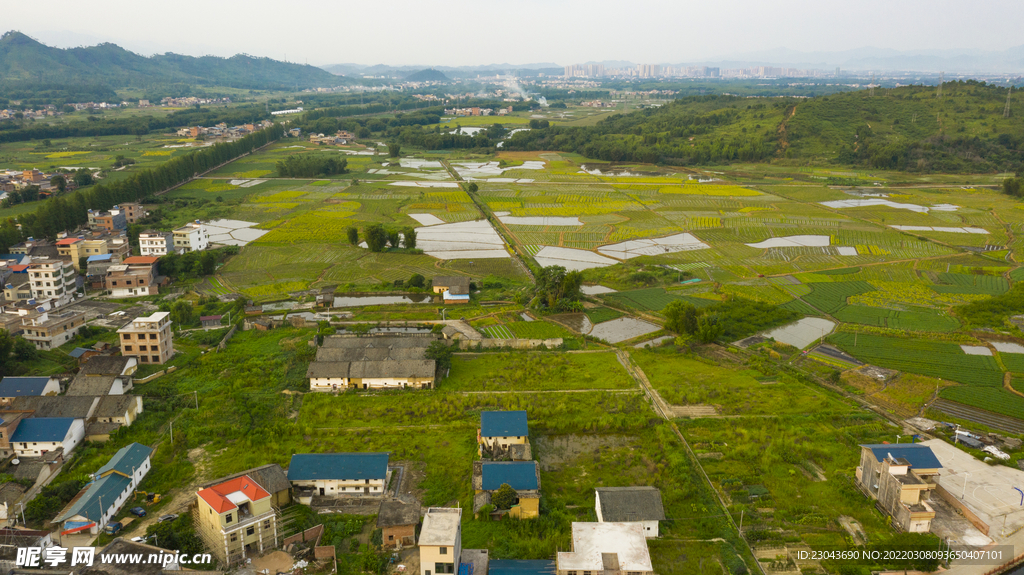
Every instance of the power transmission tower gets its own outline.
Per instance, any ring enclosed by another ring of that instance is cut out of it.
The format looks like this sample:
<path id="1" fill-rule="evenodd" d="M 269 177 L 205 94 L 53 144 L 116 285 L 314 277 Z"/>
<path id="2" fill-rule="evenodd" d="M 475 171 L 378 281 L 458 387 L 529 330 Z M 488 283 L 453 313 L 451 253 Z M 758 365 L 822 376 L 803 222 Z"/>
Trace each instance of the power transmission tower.
<path id="1" fill-rule="evenodd" d="M 941 98 L 942 94 L 942 89 L 944 81 L 944 72 L 940 72 L 940 80 L 937 91 L 936 96 L 937 98 Z"/>
<path id="2" fill-rule="evenodd" d="M 1003 117 L 1005 118 L 1009 118 L 1010 112 L 1010 100 L 1012 93 L 1012 84 L 1009 89 L 1006 103 L 1004 108 Z"/>
<path id="3" fill-rule="evenodd" d="M 872 75 L 871 82 L 869 86 L 869 97 L 873 97 L 874 93 L 875 83 L 875 74 L 873 71 Z"/>

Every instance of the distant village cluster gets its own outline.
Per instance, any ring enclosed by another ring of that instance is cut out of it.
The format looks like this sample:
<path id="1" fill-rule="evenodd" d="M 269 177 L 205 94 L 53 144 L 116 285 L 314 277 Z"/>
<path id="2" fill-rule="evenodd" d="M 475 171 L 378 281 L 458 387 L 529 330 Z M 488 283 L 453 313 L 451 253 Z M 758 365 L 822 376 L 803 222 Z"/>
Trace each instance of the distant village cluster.
<path id="1" fill-rule="evenodd" d="M 503 116 L 512 113 L 512 107 L 508 106 L 507 108 L 499 108 L 495 111 L 494 109 L 488 108 L 473 107 L 445 109 L 443 114 L 446 116 L 488 116 L 492 115 Z"/>
<path id="2" fill-rule="evenodd" d="M 249 123 L 237 126 L 233 126 L 229 127 L 226 123 L 222 122 L 211 127 L 195 126 L 187 127 L 177 130 L 176 135 L 183 138 L 219 138 L 236 139 L 273 125 L 273 122 L 267 120 L 257 123 Z"/>

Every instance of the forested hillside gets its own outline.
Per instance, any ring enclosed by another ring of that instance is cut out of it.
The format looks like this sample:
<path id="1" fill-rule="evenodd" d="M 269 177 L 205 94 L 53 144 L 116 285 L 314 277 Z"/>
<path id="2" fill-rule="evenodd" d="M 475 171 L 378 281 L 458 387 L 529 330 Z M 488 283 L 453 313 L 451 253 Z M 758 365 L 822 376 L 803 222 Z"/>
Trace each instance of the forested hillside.
<path id="1" fill-rule="evenodd" d="M 974 81 L 945 83 L 940 97 L 936 87 L 913 86 L 842 93 L 816 98 L 745 98 L 730 96 L 701 96 L 681 99 L 667 105 L 605 119 L 592 127 L 551 127 L 516 134 L 505 146 L 514 150 L 556 149 L 610 161 L 636 161 L 675 164 L 707 164 L 749 161 L 786 160 L 801 163 L 852 165 L 926 172 L 985 172 L 1017 169 L 1024 160 L 1024 103 L 1011 103 L 1010 117 L 1003 117 L 1008 89 Z"/>
<path id="2" fill-rule="evenodd" d="M 97 86 L 122 87 L 145 87 L 157 84 L 180 82 L 211 86 L 223 86 L 243 88 L 301 88 L 339 85 L 345 80 L 316 67 L 242 55 L 224 58 L 210 56 L 197 58 L 169 53 L 145 57 L 126 50 L 114 44 L 106 43 L 95 46 L 62 49 L 46 46 L 17 31 L 9 31 L 0 38 L 0 88 L 25 91 L 35 85 L 44 90 L 67 83 L 87 83 L 95 93 Z"/>

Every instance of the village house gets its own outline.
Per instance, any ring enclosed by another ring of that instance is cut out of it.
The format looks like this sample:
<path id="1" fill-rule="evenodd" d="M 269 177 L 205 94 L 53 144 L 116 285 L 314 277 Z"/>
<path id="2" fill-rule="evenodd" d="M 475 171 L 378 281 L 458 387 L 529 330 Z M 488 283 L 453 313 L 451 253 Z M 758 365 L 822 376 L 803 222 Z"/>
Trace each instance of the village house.
<path id="1" fill-rule="evenodd" d="M 659 536 L 659 522 L 666 519 L 660 490 L 654 487 L 646 486 L 636 486 L 634 487 L 603 487 L 595 488 L 595 506 L 598 522 L 609 522 L 613 523 L 628 522 L 637 522 L 641 523 L 645 537 L 650 538 L 655 538 Z"/>
<path id="2" fill-rule="evenodd" d="M 431 286 L 433 293 L 441 294 L 443 303 L 448 304 L 454 304 L 469 303 L 470 299 L 470 278 L 463 276 L 438 276 L 433 278 Z"/>
<path id="3" fill-rule="evenodd" d="M 342 336 L 328 336 L 317 352 L 316 360 L 310 364 L 307 373 L 312 391 L 342 391 L 348 389 L 397 389 L 410 387 L 420 389 L 433 388 L 436 371 L 436 361 L 424 358 L 426 350 L 433 341 L 437 341 L 434 337 L 412 336 L 372 336 L 364 337 Z"/>
<path id="4" fill-rule="evenodd" d="M 436 575 L 456 573 L 461 560 L 462 545 L 461 538 L 461 516 L 462 510 L 458 508 L 440 508 L 432 507 L 427 509 L 420 533 L 419 541 L 420 575 Z"/>
<path id="5" fill-rule="evenodd" d="M 49 452 L 60 449 L 66 458 L 84 438 L 84 421 L 80 419 L 68 418 L 28 418 L 22 420 L 12 435 L 10 441 L 16 457 L 40 457 Z"/>
<path id="6" fill-rule="evenodd" d="M 32 262 L 29 266 L 28 273 L 33 297 L 37 300 L 51 299 L 55 300 L 55 306 L 61 306 L 71 302 L 77 289 L 76 284 L 77 274 L 74 267 L 71 263 L 60 260 Z"/>
<path id="7" fill-rule="evenodd" d="M 492 459 L 510 459 L 518 461 L 529 461 L 532 457 L 528 437 L 527 411 L 483 411 L 481 415 L 481 426 L 478 431 L 478 451 L 481 456 L 486 456 Z"/>
<path id="8" fill-rule="evenodd" d="M 123 211 L 127 224 L 135 224 L 137 221 L 146 217 L 146 213 L 142 205 L 143 204 L 132 202 L 120 204 L 114 207 Z"/>
<path id="9" fill-rule="evenodd" d="M 475 461 L 473 471 L 472 483 L 474 491 L 474 513 L 478 512 L 483 506 L 492 504 L 492 495 L 506 484 L 516 491 L 517 497 L 507 514 L 512 517 L 524 519 L 539 517 L 540 486 L 539 467 L 536 461 L 509 462 Z"/>
<path id="10" fill-rule="evenodd" d="M 21 337 L 32 343 L 37 349 L 46 350 L 58 347 L 71 340 L 78 332 L 85 323 L 85 312 L 52 312 L 46 311 L 34 316 L 26 315 L 21 318 Z"/>
<path id="11" fill-rule="evenodd" d="M 556 557 L 556 575 L 622 575 L 653 575 L 654 571 L 641 523 L 588 522 L 572 522 L 572 552 L 557 552 Z"/>
<path id="12" fill-rule="evenodd" d="M 97 228 L 110 232 L 125 230 L 127 227 L 127 222 L 125 214 L 122 210 L 116 209 L 112 209 L 108 211 L 93 210 L 89 209 L 87 216 L 88 227 Z"/>
<path id="13" fill-rule="evenodd" d="M 142 256 L 154 256 L 158 257 L 166 255 L 173 251 L 173 234 L 170 232 L 161 232 L 153 230 L 147 230 L 139 234 L 139 238 L 140 252 Z"/>
<path id="14" fill-rule="evenodd" d="M 418 501 L 407 502 L 397 499 L 388 499 L 381 502 L 377 518 L 376 527 L 381 529 L 383 546 L 387 547 L 412 546 L 416 544 L 416 527 L 420 520 L 420 505 Z"/>
<path id="15" fill-rule="evenodd" d="M 197 220 L 173 230 L 173 243 L 175 250 L 181 253 L 206 250 L 209 246 L 209 236 L 208 229 L 201 221 Z"/>
<path id="16" fill-rule="evenodd" d="M 299 500 L 308 502 L 313 496 L 367 495 L 380 496 L 384 494 L 388 476 L 388 453 L 330 453 L 326 454 L 293 454 L 288 469 L 288 478 Z"/>
<path id="17" fill-rule="evenodd" d="M 247 476 L 256 481 L 257 484 L 270 494 L 272 507 L 280 508 L 291 503 L 291 484 L 288 480 L 287 473 L 279 464 L 267 464 L 262 466 L 250 469 L 220 478 L 201 485 L 200 490 L 222 483 Z"/>
<path id="18" fill-rule="evenodd" d="M 57 396 L 61 391 L 59 380 L 51 376 L 27 377 L 19 377 L 7 376 L 0 379 L 0 405 L 10 406 L 16 398 L 30 396 Z"/>
<path id="19" fill-rule="evenodd" d="M 4 287 L 4 301 L 10 303 L 25 301 L 32 298 L 31 285 L 26 276 L 25 278 L 11 279 Z"/>
<path id="20" fill-rule="evenodd" d="M 13 411 L 0 411 L 0 457 L 7 458 L 14 454 L 14 448 L 10 440 L 21 421 L 31 416 L 33 412 Z"/>
<path id="21" fill-rule="evenodd" d="M 113 297 L 130 297 L 154 295 L 159 293 L 159 287 L 156 285 L 152 267 L 148 266 L 137 267 L 121 264 L 123 265 L 112 265 L 107 268 L 105 283 L 105 287 Z"/>
<path id="22" fill-rule="evenodd" d="M 232 565 L 276 547 L 278 536 L 278 516 L 271 502 L 271 495 L 247 474 L 197 491 L 197 508 L 194 513 L 196 529 L 209 551 L 222 563 Z"/>
<path id="23" fill-rule="evenodd" d="M 88 532 L 93 535 L 100 533 L 109 521 L 119 512 L 126 501 L 133 497 L 139 484 L 151 468 L 151 460 L 152 448 L 138 443 L 131 443 L 121 449 L 102 467 L 93 476 L 93 481 L 80 491 L 52 521 L 63 524 L 61 534 L 66 535 Z"/>
<path id="24" fill-rule="evenodd" d="M 929 503 L 931 493 L 936 487 L 938 475 L 942 465 L 928 446 L 917 444 L 866 444 L 860 446 L 862 451 L 860 464 L 855 473 L 858 483 L 864 491 L 877 501 L 880 507 L 893 518 L 894 523 L 903 531 L 914 532 L 929 532 L 936 511 Z"/>
<path id="25" fill-rule="evenodd" d="M 147 317 L 139 317 L 118 330 L 121 346 L 121 355 L 137 357 L 140 363 L 163 364 L 174 356 L 173 335 L 170 328 L 171 322 L 169 312 L 156 312 Z"/>

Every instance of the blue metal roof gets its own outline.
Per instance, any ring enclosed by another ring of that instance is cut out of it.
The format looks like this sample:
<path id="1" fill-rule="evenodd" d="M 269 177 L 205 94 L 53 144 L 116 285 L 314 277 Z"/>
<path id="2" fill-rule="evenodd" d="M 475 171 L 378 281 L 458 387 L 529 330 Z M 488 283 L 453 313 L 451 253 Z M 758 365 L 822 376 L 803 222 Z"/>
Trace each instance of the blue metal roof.
<path id="1" fill-rule="evenodd" d="M 112 258 L 112 254 L 100 254 L 87 257 L 87 263 L 102 261 L 110 261 Z"/>
<path id="2" fill-rule="evenodd" d="M 488 566 L 488 575 L 554 575 L 556 571 L 555 562 L 550 560 L 490 560 Z"/>
<path id="3" fill-rule="evenodd" d="M 98 523 L 101 522 L 102 512 L 101 501 L 106 500 L 103 506 L 108 509 L 127 488 L 131 483 L 130 478 L 115 474 L 112 474 L 101 478 L 88 486 L 84 495 L 77 500 L 53 521 L 60 522 L 76 516 L 82 516 Z"/>
<path id="4" fill-rule="evenodd" d="M 289 465 L 288 474 L 289 481 L 316 480 L 342 480 L 385 479 L 387 473 L 388 453 L 335 453 L 333 454 L 294 454 Z"/>
<path id="5" fill-rule="evenodd" d="M 537 462 L 532 461 L 524 462 L 483 462 L 482 467 L 482 490 L 491 491 L 499 489 L 502 484 L 506 483 L 516 490 L 538 490 Z"/>
<path id="6" fill-rule="evenodd" d="M 51 378 L 48 377 L 3 377 L 0 381 L 0 397 L 42 396 L 45 387 Z"/>
<path id="7" fill-rule="evenodd" d="M 29 418 L 21 421 L 10 439 L 10 443 L 39 442 L 63 442 L 75 418 Z"/>
<path id="8" fill-rule="evenodd" d="M 527 411 L 486 411 L 481 413 L 481 436 L 486 437 L 515 437 L 528 436 Z"/>
<path id="9" fill-rule="evenodd" d="M 921 444 L 863 444 L 861 447 L 870 449 L 875 457 L 877 461 L 881 461 L 890 454 L 895 458 L 901 458 L 907 460 L 910 464 L 912 468 L 921 469 L 937 469 L 943 467 L 937 458 L 929 447 Z"/>
<path id="10" fill-rule="evenodd" d="M 73 358 L 80 358 L 82 355 L 90 350 L 86 348 L 77 347 L 68 354 Z"/>
<path id="11" fill-rule="evenodd" d="M 131 476 L 151 454 L 153 450 L 149 447 L 139 443 L 133 443 L 120 449 L 96 474 L 102 476 L 112 471 L 118 472 L 124 475 Z"/>

